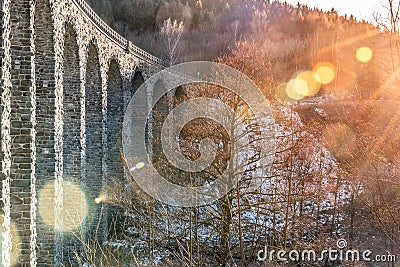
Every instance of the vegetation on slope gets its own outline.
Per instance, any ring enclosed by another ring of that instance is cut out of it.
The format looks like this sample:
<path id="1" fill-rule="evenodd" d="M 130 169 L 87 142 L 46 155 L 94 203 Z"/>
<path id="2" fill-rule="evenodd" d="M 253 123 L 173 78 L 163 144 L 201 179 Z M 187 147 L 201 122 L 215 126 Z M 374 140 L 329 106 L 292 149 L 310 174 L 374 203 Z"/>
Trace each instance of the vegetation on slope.
<path id="1" fill-rule="evenodd" d="M 160 56 L 167 55 L 160 28 L 168 18 L 183 22 L 185 29 L 180 40 L 182 51 L 179 61 L 200 60 L 212 60 L 232 66 L 249 76 L 260 88 L 272 106 L 278 130 L 278 148 L 272 174 L 267 177 L 267 186 L 258 192 L 249 190 L 245 181 L 214 205 L 199 208 L 177 209 L 147 200 L 143 202 L 140 197 L 133 194 L 125 198 L 126 184 L 117 184 L 111 188 L 118 197 L 111 202 L 123 207 L 129 214 L 125 231 L 121 233 L 129 244 L 148 244 L 142 247 L 144 258 L 155 262 L 161 259 L 164 266 L 180 264 L 207 266 L 240 264 L 247 266 L 255 261 L 257 251 L 267 244 L 274 248 L 311 249 L 318 251 L 335 245 L 336 238 L 345 238 L 353 248 L 373 249 L 375 253 L 399 253 L 399 206 L 400 170 L 399 149 L 398 66 L 397 35 L 392 35 L 390 28 L 382 30 L 368 23 L 356 21 L 352 16 L 339 16 L 334 10 L 324 12 L 299 5 L 295 7 L 288 5 L 259 0 L 190 0 L 186 2 L 172 1 L 121 0 L 110 2 L 93 0 L 93 8 L 125 36 L 140 46 Z M 197 140 L 202 139 L 206 133 L 211 133 L 214 141 L 222 143 L 213 169 L 196 177 L 199 184 L 214 179 L 216 174 L 226 167 L 228 148 L 233 145 L 225 133 L 210 121 L 198 120 L 182 130 L 181 145 L 188 158 L 197 158 L 199 153 Z M 221 87 L 182 87 L 181 101 L 201 96 L 218 97 L 240 112 L 243 104 L 234 96 L 221 93 Z M 155 163 L 161 172 L 172 180 L 184 183 L 191 180 L 192 176 L 179 172 L 167 164 L 163 155 L 155 155 Z M 314 87 L 312 92 L 301 92 L 294 84 L 300 80 Z M 156 124 L 162 125 L 164 117 L 155 117 Z"/>

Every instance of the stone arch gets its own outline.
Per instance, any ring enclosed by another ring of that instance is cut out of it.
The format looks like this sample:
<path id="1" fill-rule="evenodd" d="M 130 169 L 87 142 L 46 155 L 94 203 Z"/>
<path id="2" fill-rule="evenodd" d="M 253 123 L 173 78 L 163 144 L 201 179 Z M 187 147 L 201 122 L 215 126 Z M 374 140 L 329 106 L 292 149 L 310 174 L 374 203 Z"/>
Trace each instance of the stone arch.
<path id="1" fill-rule="evenodd" d="M 137 70 L 133 76 L 131 80 L 131 88 L 130 92 L 131 98 L 134 95 L 139 88 L 145 81 L 145 80 L 142 73 L 141 72 Z"/>
<path id="2" fill-rule="evenodd" d="M 75 38 L 77 41 L 78 47 L 81 42 L 82 44 L 82 27 L 84 27 L 79 22 L 73 15 L 73 14 L 68 12 L 68 13 L 65 14 L 65 18 L 63 22 L 64 24 L 64 28 L 67 29 L 67 27 L 71 27 L 70 28 L 75 34 Z"/>
<path id="3" fill-rule="evenodd" d="M 144 82 L 145 81 L 143 76 L 141 72 L 139 71 L 135 71 L 135 72 L 129 75 L 124 77 L 123 81 L 124 95 L 124 112 L 125 112 L 133 96 L 139 88 Z"/>
<path id="4" fill-rule="evenodd" d="M 49 0 L 37 0 L 35 10 L 35 37 L 36 99 L 36 132 L 37 130 L 36 139 L 36 184 L 38 192 L 44 201 L 53 201 L 53 196 L 54 192 L 43 192 L 42 189 L 48 182 L 54 180 L 55 166 L 55 153 L 54 149 L 55 131 L 54 127 L 55 119 L 55 58 L 53 34 L 53 25 Z M 37 262 L 39 266 L 47 264 L 53 260 L 55 247 L 54 246 L 54 233 L 52 229 L 43 223 L 37 224 Z M 49 215 L 54 214 L 54 210 L 49 210 Z M 45 214 L 39 214 L 39 216 L 48 216 Z"/>
<path id="5" fill-rule="evenodd" d="M 165 87 L 164 82 L 161 79 L 157 80 L 154 84 L 154 95 L 157 99 L 158 96 L 162 96 L 165 97 L 166 95 L 165 93 L 164 95 Z M 159 101 L 160 101 L 163 99 L 161 98 Z"/>
<path id="6" fill-rule="evenodd" d="M 86 123 L 85 132 L 86 139 L 85 160 L 86 158 L 85 166 L 84 183 L 91 191 L 93 197 L 99 196 L 101 191 L 103 176 L 104 178 L 102 165 L 103 157 L 103 141 L 102 137 L 103 121 L 102 102 L 103 104 L 102 91 L 102 83 L 98 48 L 96 40 L 92 39 L 89 43 L 87 55 L 85 94 L 85 125 Z M 98 222 L 99 209 L 96 213 L 95 219 L 92 224 L 96 226 Z"/>
<path id="7" fill-rule="evenodd" d="M 87 56 L 88 56 L 91 48 L 95 48 L 96 50 L 97 57 L 99 58 L 100 50 L 99 42 L 95 36 L 93 36 L 85 40 L 85 51 Z M 100 63 L 99 64 L 100 66 Z"/>
<path id="8" fill-rule="evenodd" d="M 121 80 L 122 78 L 122 67 L 120 59 L 118 55 L 115 51 L 109 51 L 110 53 L 111 54 L 107 56 L 107 77 L 109 77 L 110 68 L 113 67 L 114 67 L 114 71 L 118 70 L 119 76 L 121 76 Z"/>

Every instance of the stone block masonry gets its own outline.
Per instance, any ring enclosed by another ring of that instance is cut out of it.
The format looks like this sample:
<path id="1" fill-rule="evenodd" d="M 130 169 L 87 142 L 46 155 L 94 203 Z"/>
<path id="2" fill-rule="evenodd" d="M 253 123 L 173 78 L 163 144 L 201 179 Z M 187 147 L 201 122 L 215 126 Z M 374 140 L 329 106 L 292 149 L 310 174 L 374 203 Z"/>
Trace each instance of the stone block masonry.
<path id="1" fill-rule="evenodd" d="M 2 24 L 2 32 L 0 40 L 1 71 L 0 90 L 1 99 L 0 114 L 1 127 L 0 168 L 1 189 L 2 253 L 2 266 L 75 266 L 74 254 L 67 250 L 75 247 L 79 251 L 79 240 L 71 238 L 63 229 L 68 229 L 68 219 L 65 214 L 68 205 L 64 202 L 68 195 L 65 183 L 71 182 L 84 190 L 92 220 L 81 228 L 93 234 L 93 224 L 102 224 L 101 238 L 105 238 L 107 213 L 101 219 L 99 215 L 102 207 L 94 202 L 110 178 L 123 179 L 124 175 L 120 160 L 121 130 L 124 111 L 131 95 L 144 80 L 163 67 L 161 61 L 125 40 L 104 23 L 82 0 L 1 0 L 0 20 Z M 39 210 L 44 205 L 40 201 L 51 204 L 46 210 Z"/>

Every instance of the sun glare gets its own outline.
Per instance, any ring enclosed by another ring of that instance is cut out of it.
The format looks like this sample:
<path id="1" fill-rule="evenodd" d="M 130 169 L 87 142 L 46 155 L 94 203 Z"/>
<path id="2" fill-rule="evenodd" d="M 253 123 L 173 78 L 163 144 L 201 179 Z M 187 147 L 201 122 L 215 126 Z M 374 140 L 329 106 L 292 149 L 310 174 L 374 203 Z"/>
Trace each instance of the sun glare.
<path id="1" fill-rule="evenodd" d="M 305 71 L 303 72 L 302 72 L 297 75 L 297 79 L 300 79 L 306 82 L 307 87 L 305 92 L 305 96 L 310 96 L 315 94 L 319 91 L 321 87 L 321 83 L 317 81 L 315 72 L 309 71 Z"/>
<path id="2" fill-rule="evenodd" d="M 96 198 L 95 201 L 96 204 L 99 204 L 103 202 L 104 198 L 103 196 L 100 196 Z"/>
<path id="3" fill-rule="evenodd" d="M 314 68 L 315 76 L 317 81 L 320 83 L 325 85 L 331 83 L 335 78 L 335 68 L 331 63 L 327 62 L 321 62 L 323 63 L 318 63 Z"/>
<path id="4" fill-rule="evenodd" d="M 11 240 L 11 266 L 15 266 L 18 260 L 21 250 L 20 244 L 21 242 L 21 238 L 18 233 L 18 229 L 13 221 L 12 220 L 10 224 Z M 3 227 L 0 227 L 0 249 L 2 249 L 3 243 Z M 2 225 L 4 221 L 4 217 L 0 215 L 0 224 Z M 1 263 L 0 261 L 0 266 L 2 266 Z"/>
<path id="5" fill-rule="evenodd" d="M 61 213 L 63 217 L 63 225 L 60 229 L 56 229 L 55 222 L 55 215 L 54 211 L 55 205 L 55 182 L 51 182 L 46 185 L 41 189 L 38 201 L 38 210 L 44 223 L 50 227 L 56 230 L 61 231 L 72 231 L 76 229 L 81 226 L 88 214 L 88 207 L 85 195 L 83 191 L 77 186 L 69 182 L 63 181 L 63 207 Z"/>
<path id="6" fill-rule="evenodd" d="M 140 162 L 138 163 L 129 170 L 132 172 L 136 170 L 142 169 L 145 165 L 145 164 L 144 162 Z"/>
<path id="7" fill-rule="evenodd" d="M 369 62 L 372 58 L 373 54 L 372 49 L 368 47 L 362 47 L 358 49 L 356 53 L 356 57 L 358 61 L 365 63 Z"/>
<path id="8" fill-rule="evenodd" d="M 145 165 L 145 163 L 144 162 L 140 162 L 136 164 L 136 168 L 138 169 L 142 169 Z"/>
<path id="9" fill-rule="evenodd" d="M 321 87 L 321 83 L 319 78 L 322 77 L 328 81 L 327 77 L 322 76 L 324 70 L 318 70 L 322 73 L 320 77 L 316 72 L 310 71 L 304 71 L 297 74 L 296 78 L 290 80 L 286 85 L 285 90 L 286 94 L 290 99 L 295 100 L 300 100 L 307 96 L 311 96 L 317 94 Z"/>
<path id="10" fill-rule="evenodd" d="M 303 99 L 306 95 L 308 91 L 308 87 L 307 82 L 302 79 L 296 78 L 289 81 L 286 86 L 286 93 L 288 96 L 289 97 L 294 100 L 299 100 Z"/>

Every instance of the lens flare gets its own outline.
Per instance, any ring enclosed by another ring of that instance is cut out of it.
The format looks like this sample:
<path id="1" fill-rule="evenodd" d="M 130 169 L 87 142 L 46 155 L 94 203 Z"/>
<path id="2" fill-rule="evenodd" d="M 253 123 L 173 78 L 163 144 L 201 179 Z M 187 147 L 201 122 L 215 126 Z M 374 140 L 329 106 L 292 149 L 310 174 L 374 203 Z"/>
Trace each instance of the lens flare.
<path id="1" fill-rule="evenodd" d="M 11 251 L 11 261 L 10 259 L 11 266 L 15 266 L 17 264 L 21 250 L 20 243 L 21 245 L 21 238 L 18 233 L 18 230 L 15 224 L 11 221 L 10 225 L 11 239 L 11 246 L 12 244 Z M 0 227 L 0 250 L 2 249 L 3 243 L 3 227 Z M 2 225 L 4 221 L 4 217 L 0 215 L 0 224 Z M 2 266 L 1 263 L 0 261 L 0 266 Z"/>
<path id="2" fill-rule="evenodd" d="M 327 62 L 322 62 L 315 65 L 314 70 L 316 81 L 320 83 L 325 85 L 330 83 L 334 80 L 336 75 L 335 74 L 336 71 L 334 66 L 331 63 Z"/>
<path id="3" fill-rule="evenodd" d="M 145 164 L 144 162 L 140 162 L 138 163 L 129 170 L 132 172 L 136 170 L 142 169 L 145 165 Z"/>
<path id="4" fill-rule="evenodd" d="M 321 83 L 317 81 L 317 78 L 315 73 L 311 71 L 305 71 L 300 73 L 299 73 L 296 78 L 304 81 L 307 85 L 307 89 L 305 93 L 305 96 L 310 96 L 315 94 L 319 91 L 321 87 Z"/>
<path id="5" fill-rule="evenodd" d="M 358 61 L 365 63 L 369 62 L 372 58 L 373 54 L 372 49 L 368 47 L 362 47 L 358 49 L 356 53 L 356 57 Z"/>
<path id="6" fill-rule="evenodd" d="M 136 164 L 136 168 L 138 169 L 142 169 L 145 165 L 145 163 L 144 162 L 140 162 Z"/>
<path id="7" fill-rule="evenodd" d="M 99 197 L 95 199 L 95 203 L 98 204 L 102 203 L 104 199 L 102 196 L 99 196 Z"/>
<path id="8" fill-rule="evenodd" d="M 296 78 L 289 81 L 286 86 L 286 92 L 287 96 L 293 100 L 299 100 L 303 99 L 306 95 L 308 91 L 308 87 L 307 83 L 304 80 Z"/>
<path id="9" fill-rule="evenodd" d="M 85 195 L 83 191 L 77 186 L 69 182 L 65 181 L 63 183 L 63 207 L 61 213 L 63 217 L 63 226 L 59 227 L 63 229 L 56 229 L 55 222 L 55 216 L 54 212 L 55 204 L 55 182 L 51 182 L 44 186 L 41 190 L 39 195 L 38 204 L 38 210 L 42 220 L 45 224 L 54 229 L 58 231 L 62 231 L 66 232 L 75 230 L 82 225 L 88 214 L 88 207 Z"/>

